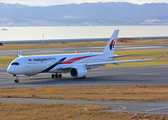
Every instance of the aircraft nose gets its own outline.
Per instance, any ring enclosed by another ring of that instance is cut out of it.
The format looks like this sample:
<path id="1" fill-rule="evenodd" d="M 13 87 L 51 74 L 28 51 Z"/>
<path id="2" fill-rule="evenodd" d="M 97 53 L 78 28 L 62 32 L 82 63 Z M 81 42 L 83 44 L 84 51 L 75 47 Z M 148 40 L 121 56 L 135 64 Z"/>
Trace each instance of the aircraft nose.
<path id="1" fill-rule="evenodd" d="M 14 68 L 8 67 L 7 72 L 13 74 L 14 74 Z"/>

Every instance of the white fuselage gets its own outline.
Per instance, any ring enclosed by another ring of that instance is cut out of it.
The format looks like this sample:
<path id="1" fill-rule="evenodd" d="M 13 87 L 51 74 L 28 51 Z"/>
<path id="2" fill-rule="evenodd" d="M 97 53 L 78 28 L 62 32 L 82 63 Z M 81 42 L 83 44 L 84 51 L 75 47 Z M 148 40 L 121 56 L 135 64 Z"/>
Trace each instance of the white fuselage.
<path id="1" fill-rule="evenodd" d="M 26 74 L 32 75 L 45 72 L 55 73 L 68 72 L 69 72 L 69 69 L 56 69 L 62 64 L 71 65 L 75 64 L 80 66 L 80 65 L 84 66 L 86 62 L 87 63 L 93 63 L 98 62 L 111 61 L 112 59 L 109 54 L 96 53 L 92 53 L 88 52 L 90 53 L 80 54 L 69 54 L 53 55 L 49 55 L 31 56 L 19 57 L 12 61 L 7 70 L 10 73 L 15 75 Z M 93 66 L 90 68 L 89 67 L 86 69 L 89 69 L 99 67 L 100 66 Z M 112 55 L 115 56 L 117 55 Z"/>

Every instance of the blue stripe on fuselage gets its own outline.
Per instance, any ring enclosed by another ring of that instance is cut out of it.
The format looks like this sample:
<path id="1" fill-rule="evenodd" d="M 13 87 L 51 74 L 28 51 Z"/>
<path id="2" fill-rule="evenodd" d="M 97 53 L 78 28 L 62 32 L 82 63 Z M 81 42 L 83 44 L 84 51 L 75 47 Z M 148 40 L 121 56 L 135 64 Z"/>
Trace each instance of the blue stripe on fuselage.
<path id="1" fill-rule="evenodd" d="M 66 58 L 67 57 L 60 59 L 60 60 L 48 68 L 44 70 L 41 72 L 39 73 L 45 72 L 49 72 L 51 69 L 60 64 L 62 64 L 62 63 Z"/>

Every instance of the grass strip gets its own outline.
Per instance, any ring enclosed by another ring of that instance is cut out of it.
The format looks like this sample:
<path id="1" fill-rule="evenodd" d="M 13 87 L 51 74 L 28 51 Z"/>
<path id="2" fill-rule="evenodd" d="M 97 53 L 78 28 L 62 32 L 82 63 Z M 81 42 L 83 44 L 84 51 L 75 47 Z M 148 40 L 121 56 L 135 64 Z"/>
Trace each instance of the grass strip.
<path id="1" fill-rule="evenodd" d="M 0 112 L 1 120 L 68 120 L 78 120 L 79 118 L 79 110 L 82 108 L 88 108 L 88 111 L 82 110 L 80 114 L 80 118 L 86 120 L 111 120 L 109 119 L 116 120 L 130 120 L 135 118 L 135 115 L 133 114 L 116 113 L 112 112 L 106 112 L 101 110 L 107 109 L 109 108 L 104 106 L 86 105 L 66 104 L 62 104 L 38 103 L 12 103 L 0 102 Z M 161 119 L 161 115 L 151 115 L 150 118 L 153 119 Z M 137 118 L 148 118 L 148 115 L 141 114 L 137 114 Z M 168 116 L 164 116 L 164 119 L 168 119 Z"/>
<path id="2" fill-rule="evenodd" d="M 0 46 L 0 50 L 17 50 L 30 49 L 34 49 L 51 48 L 59 48 L 76 47 L 91 47 L 96 46 L 94 47 L 101 46 L 107 46 L 105 45 L 109 42 L 107 41 L 90 41 L 88 42 L 69 42 L 65 43 L 65 42 L 47 43 L 44 43 L 43 45 L 40 43 L 18 44 L 5 44 L 2 46 Z M 117 45 L 117 46 L 121 46 L 134 45 L 149 45 L 164 44 L 168 44 L 168 39 L 145 39 L 143 40 L 127 40 L 123 42 L 119 42 L 118 40 Z"/>
<path id="3" fill-rule="evenodd" d="M 61 87 L 63 86 L 54 87 L 50 87 L 49 89 L 52 89 L 52 92 L 48 92 L 45 90 L 49 87 L 26 88 L 0 88 L 0 97 L 5 98 L 36 98 L 55 99 L 65 99 L 84 100 L 89 100 L 108 101 L 141 101 L 139 102 L 146 101 L 167 101 L 168 99 L 168 85 L 166 86 L 150 86 L 140 85 L 136 85 L 134 86 L 105 86 L 107 87 L 99 86 L 79 86 L 75 87 L 67 86 Z"/>
<path id="4" fill-rule="evenodd" d="M 115 51 L 115 54 L 120 55 L 132 54 L 137 53 L 137 55 L 122 57 L 121 57 L 114 59 L 114 61 L 121 60 L 127 60 L 142 59 L 156 58 L 163 54 L 165 52 L 166 52 L 165 56 L 160 59 L 148 61 L 138 62 L 121 63 L 119 65 L 107 64 L 106 67 L 128 67 L 143 66 L 161 65 L 168 65 L 168 49 L 155 49 L 153 50 L 135 50 L 119 51 Z"/>
<path id="5" fill-rule="evenodd" d="M 131 54 L 138 53 L 138 55 L 129 56 L 123 57 L 121 57 L 114 59 L 115 61 L 120 60 L 129 60 L 147 58 L 156 58 L 163 54 L 165 52 L 167 52 L 163 58 L 156 60 L 142 62 L 138 62 L 124 63 L 120 63 L 120 65 L 109 64 L 105 66 L 108 67 L 126 67 L 139 66 L 143 66 L 160 65 L 168 65 L 168 49 L 159 49 L 157 50 L 136 50 L 120 51 L 115 51 L 115 54 L 120 55 Z M 0 59 L 0 66 L 5 67 L 7 67 L 13 59 L 18 58 L 15 56 L 1 56 Z"/>
<path id="6" fill-rule="evenodd" d="M 18 57 L 16 56 L 0 56 L 0 66 L 2 67 L 6 67 L 16 58 Z"/>

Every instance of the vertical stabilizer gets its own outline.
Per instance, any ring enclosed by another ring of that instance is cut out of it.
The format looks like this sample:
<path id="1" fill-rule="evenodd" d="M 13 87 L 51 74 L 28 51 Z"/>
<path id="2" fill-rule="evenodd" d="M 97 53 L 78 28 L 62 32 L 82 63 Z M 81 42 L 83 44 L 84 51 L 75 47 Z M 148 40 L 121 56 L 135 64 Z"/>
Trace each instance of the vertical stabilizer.
<path id="1" fill-rule="evenodd" d="M 19 51 L 18 55 L 16 56 L 21 57 L 22 57 L 21 52 L 23 51 Z"/>
<path id="2" fill-rule="evenodd" d="M 103 54 L 113 54 L 115 49 L 116 44 L 119 31 L 120 30 L 115 30 L 113 34 L 105 48 L 103 52 Z"/>

